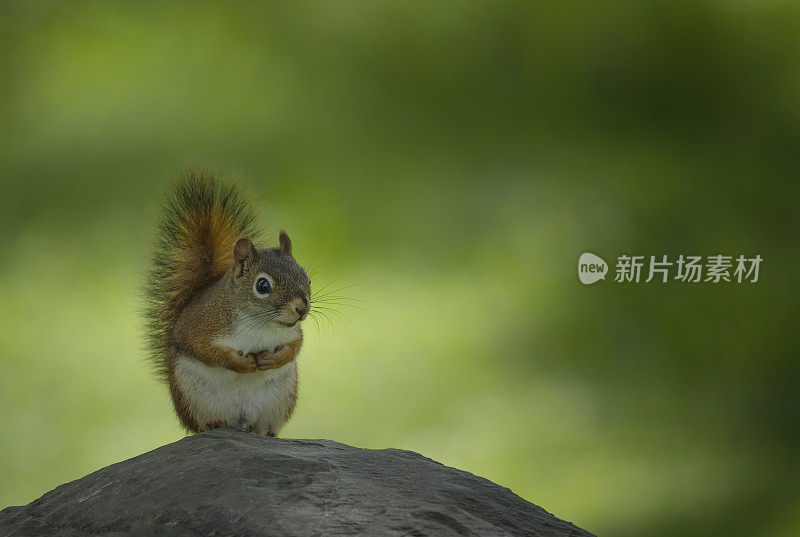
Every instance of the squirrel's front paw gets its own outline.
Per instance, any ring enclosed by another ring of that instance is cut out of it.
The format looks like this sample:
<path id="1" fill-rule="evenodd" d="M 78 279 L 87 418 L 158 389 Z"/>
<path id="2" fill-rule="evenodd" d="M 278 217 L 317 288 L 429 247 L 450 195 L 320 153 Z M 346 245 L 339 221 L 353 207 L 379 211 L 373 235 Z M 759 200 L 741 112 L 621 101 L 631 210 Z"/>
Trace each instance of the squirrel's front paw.
<path id="1" fill-rule="evenodd" d="M 267 350 L 262 351 L 256 354 L 255 357 L 258 370 L 277 369 L 290 362 L 294 357 L 292 350 L 282 345 L 275 348 L 274 352 Z"/>
<path id="2" fill-rule="evenodd" d="M 255 355 L 251 354 L 243 355 L 235 351 L 231 350 L 228 357 L 228 362 L 226 366 L 227 368 L 239 373 L 245 373 L 254 372 L 258 370 L 256 359 Z"/>

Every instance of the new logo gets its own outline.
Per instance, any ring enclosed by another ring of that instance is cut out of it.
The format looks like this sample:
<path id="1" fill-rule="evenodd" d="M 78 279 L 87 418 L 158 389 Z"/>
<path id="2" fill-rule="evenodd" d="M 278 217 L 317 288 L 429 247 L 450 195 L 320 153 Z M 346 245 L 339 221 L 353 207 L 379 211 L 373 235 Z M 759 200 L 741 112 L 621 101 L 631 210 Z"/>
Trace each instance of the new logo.
<path id="1" fill-rule="evenodd" d="M 578 263 L 578 275 L 581 282 L 588 285 L 596 282 L 601 279 L 605 279 L 605 276 L 608 270 L 608 265 L 603 259 L 596 255 L 591 253 L 583 253 L 580 257 Z"/>

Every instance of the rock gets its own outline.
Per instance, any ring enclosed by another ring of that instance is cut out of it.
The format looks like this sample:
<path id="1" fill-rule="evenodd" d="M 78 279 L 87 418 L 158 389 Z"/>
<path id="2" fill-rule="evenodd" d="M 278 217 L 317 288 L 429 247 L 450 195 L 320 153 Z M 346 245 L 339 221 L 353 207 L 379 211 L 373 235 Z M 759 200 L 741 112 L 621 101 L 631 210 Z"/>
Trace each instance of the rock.
<path id="1" fill-rule="evenodd" d="M 0 512 L 0 536 L 79 535 L 231 535 L 322 536 L 345 535 L 476 535 L 591 536 L 587 532 L 552 515 L 490 481 L 438 463 L 413 452 L 394 449 L 374 450 L 356 448 L 327 440 L 298 440 L 267 438 L 226 428 L 191 436 L 120 463 L 114 464 L 73 482 L 62 485 L 26 506 L 10 507 Z"/>

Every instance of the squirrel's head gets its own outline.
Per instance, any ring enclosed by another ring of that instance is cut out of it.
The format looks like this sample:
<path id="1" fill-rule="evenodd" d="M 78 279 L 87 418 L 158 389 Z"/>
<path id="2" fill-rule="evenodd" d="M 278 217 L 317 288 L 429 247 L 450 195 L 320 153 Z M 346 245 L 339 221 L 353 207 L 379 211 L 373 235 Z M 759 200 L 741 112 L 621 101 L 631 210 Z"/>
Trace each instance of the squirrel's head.
<path id="1" fill-rule="evenodd" d="M 271 322 L 290 327 L 304 320 L 309 313 L 310 281 L 307 273 L 295 260 L 292 255 L 292 243 L 285 231 L 280 231 L 279 246 L 275 248 L 256 249 L 248 237 L 239 238 L 234 247 L 232 273 L 234 292 L 241 300 L 245 314 L 253 318 L 263 320 L 264 324 Z"/>

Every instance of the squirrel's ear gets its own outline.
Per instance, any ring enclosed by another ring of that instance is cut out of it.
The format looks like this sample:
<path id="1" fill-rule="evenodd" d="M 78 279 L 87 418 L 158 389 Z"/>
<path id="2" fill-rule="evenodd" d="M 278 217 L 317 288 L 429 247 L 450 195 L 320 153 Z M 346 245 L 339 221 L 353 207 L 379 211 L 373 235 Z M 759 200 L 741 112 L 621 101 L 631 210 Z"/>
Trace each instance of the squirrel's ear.
<path id="1" fill-rule="evenodd" d="M 239 267 L 238 276 L 242 275 L 246 263 L 253 263 L 257 258 L 258 252 L 251 241 L 248 237 L 241 237 L 236 243 L 233 250 L 234 260 L 237 267 Z"/>
<path id="2" fill-rule="evenodd" d="M 279 237 L 279 250 L 291 254 L 292 250 L 292 244 L 291 240 L 288 235 L 284 230 L 281 230 Z"/>

